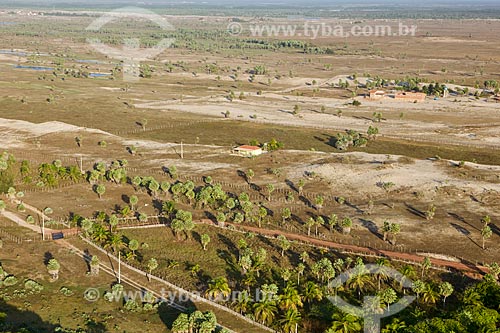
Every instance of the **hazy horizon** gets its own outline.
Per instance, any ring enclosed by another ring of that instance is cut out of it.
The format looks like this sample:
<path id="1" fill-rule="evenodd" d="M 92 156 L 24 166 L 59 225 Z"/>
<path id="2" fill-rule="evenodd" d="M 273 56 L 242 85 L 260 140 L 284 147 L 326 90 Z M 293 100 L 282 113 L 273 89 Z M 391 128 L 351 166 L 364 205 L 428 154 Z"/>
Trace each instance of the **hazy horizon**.
<path id="1" fill-rule="evenodd" d="M 174 0 L 149 0 L 145 1 L 129 0 L 90 0 L 86 1 L 78 0 L 47 0 L 42 3 L 37 2 L 33 0 L 0 0 L 0 5 L 6 4 L 13 5 L 18 4 L 22 5 L 26 4 L 47 5 L 64 5 L 66 4 L 87 6 L 92 5 L 100 5 L 104 4 L 109 5 L 130 4 L 147 6 L 150 5 L 188 5 L 237 6 L 249 6 L 253 7 L 258 6 L 300 6 L 307 7 L 318 6 L 327 7 L 339 5 L 356 7 L 360 5 L 381 6 L 395 5 L 396 6 L 411 6 L 416 7 L 429 6 L 433 7 L 448 6 L 492 6 L 490 5 L 500 6 L 499 0 L 463 0 L 459 1 L 447 0 L 436 1 L 428 0 L 422 0 L 417 3 L 411 0 L 375 0 L 295 0 L 265 0 L 256 2 L 247 0 L 194 0 L 190 1 Z"/>

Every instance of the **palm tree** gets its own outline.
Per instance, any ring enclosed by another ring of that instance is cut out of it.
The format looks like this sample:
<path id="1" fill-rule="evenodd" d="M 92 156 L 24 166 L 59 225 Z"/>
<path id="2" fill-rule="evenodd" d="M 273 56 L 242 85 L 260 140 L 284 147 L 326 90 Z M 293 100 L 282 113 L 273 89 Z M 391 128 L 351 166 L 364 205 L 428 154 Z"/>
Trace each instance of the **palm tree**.
<path id="1" fill-rule="evenodd" d="M 96 276 L 99 274 L 99 266 L 100 264 L 99 259 L 98 257 L 94 255 L 91 259 L 89 264 L 90 268 L 90 274 Z"/>
<path id="2" fill-rule="evenodd" d="M 384 221 L 382 229 L 383 234 L 383 238 L 384 242 L 387 240 L 387 236 L 389 233 L 391 229 L 391 224 L 388 220 Z"/>
<path id="3" fill-rule="evenodd" d="M 189 333 L 189 328 L 190 324 L 188 315 L 184 313 L 181 313 L 172 324 L 172 332 L 175 333 Z"/>
<path id="4" fill-rule="evenodd" d="M 333 322 L 331 328 L 324 333 L 356 333 L 361 331 L 362 327 L 361 323 L 359 318 L 351 314 L 341 313 L 336 313 L 332 316 Z"/>
<path id="5" fill-rule="evenodd" d="M 254 309 L 254 313 L 255 319 L 265 325 L 268 325 L 272 323 L 276 315 L 277 311 L 276 305 L 274 301 L 270 301 L 266 300 L 264 301 L 255 303 L 253 307 Z"/>
<path id="6" fill-rule="evenodd" d="M 281 325 L 282 332 L 287 333 L 297 333 L 298 331 L 298 324 L 300 323 L 301 317 L 300 313 L 298 310 L 294 309 L 290 309 L 286 311 L 284 315 L 279 321 L 280 327 Z"/>
<path id="7" fill-rule="evenodd" d="M 287 219 L 288 220 L 291 216 L 291 210 L 289 208 L 285 207 L 286 208 L 283 208 L 281 216 L 282 218 L 282 222 L 284 226 Z"/>
<path id="8" fill-rule="evenodd" d="M 316 223 L 316 222 L 313 217 L 311 217 L 306 221 L 306 225 L 308 229 L 308 236 L 310 236 L 310 232 L 312 225 L 313 227 Z"/>
<path id="9" fill-rule="evenodd" d="M 416 293 L 417 297 L 417 301 L 419 298 L 420 294 L 422 294 L 425 288 L 426 287 L 424 282 L 420 280 L 416 280 L 412 282 L 412 290 Z"/>
<path id="10" fill-rule="evenodd" d="M 129 241 L 128 246 L 129 248 L 132 252 L 135 258 L 135 252 L 139 247 L 139 242 L 135 239 L 133 239 Z"/>
<path id="11" fill-rule="evenodd" d="M 135 206 L 137 205 L 138 201 L 138 197 L 136 195 L 132 195 L 131 197 L 130 195 L 129 202 L 130 205 L 132 210 L 135 210 Z"/>
<path id="12" fill-rule="evenodd" d="M 296 310 L 301 307 L 303 306 L 302 300 L 300 295 L 297 289 L 290 283 L 288 283 L 286 287 L 283 290 L 283 294 L 279 296 L 279 306 L 282 310 L 287 311 L 291 309 Z"/>
<path id="13" fill-rule="evenodd" d="M 206 292 L 206 296 L 211 298 L 217 301 L 219 297 L 222 296 L 226 298 L 231 294 L 231 290 L 228 283 L 227 279 L 224 277 L 219 277 L 210 281 Z"/>
<path id="14" fill-rule="evenodd" d="M 122 235 L 118 234 L 112 234 L 108 239 L 106 245 L 105 243 L 105 248 L 111 248 L 113 251 L 116 256 L 120 250 L 124 245 L 123 238 L 122 240 Z"/>
<path id="15" fill-rule="evenodd" d="M 336 228 L 338 223 L 338 216 L 335 214 L 331 214 L 327 220 L 328 225 L 331 233 L 332 231 L 333 233 L 334 228 Z"/>
<path id="16" fill-rule="evenodd" d="M 92 225 L 93 230 L 92 231 L 92 236 L 95 241 L 101 244 L 105 243 L 109 238 L 110 234 L 109 233 L 103 226 L 99 224 L 94 224 L 96 225 Z M 88 232 L 87 229 L 86 232 Z"/>
<path id="17" fill-rule="evenodd" d="M 454 290 L 453 286 L 448 282 L 444 282 L 439 285 L 439 293 L 443 298 L 443 308 L 445 305 L 447 297 L 451 296 Z"/>
<path id="18" fill-rule="evenodd" d="M 99 199 L 101 199 L 104 194 L 106 190 L 106 189 L 105 185 L 101 184 L 100 184 L 95 187 L 95 191 L 98 195 Z"/>
<path id="19" fill-rule="evenodd" d="M 380 293 L 380 297 L 381 301 L 387 305 L 387 309 L 390 310 L 390 305 L 394 303 L 398 298 L 396 293 L 393 288 L 389 288 L 387 289 L 386 289 Z"/>
<path id="20" fill-rule="evenodd" d="M 400 273 L 402 274 L 401 280 L 399 281 L 400 287 L 401 290 L 405 293 L 404 285 L 408 282 L 409 282 L 416 277 L 416 273 L 415 268 L 411 265 L 405 265 L 400 269 Z"/>
<path id="21" fill-rule="evenodd" d="M 154 258 L 150 258 L 147 263 L 147 267 L 149 274 L 147 275 L 149 282 L 150 280 L 150 275 L 151 275 L 153 270 L 154 270 L 158 267 L 158 263 L 156 259 Z"/>
<path id="22" fill-rule="evenodd" d="M 489 270 L 490 274 L 494 277 L 494 279 L 498 281 L 500 273 L 500 265 L 497 263 L 495 262 L 491 264 L 487 264 L 486 266 Z"/>
<path id="23" fill-rule="evenodd" d="M 237 298 L 233 303 L 234 309 L 240 313 L 240 314 L 247 313 L 250 308 L 251 302 L 252 300 L 247 291 L 241 291 L 243 292 L 239 293 Z"/>
<path id="24" fill-rule="evenodd" d="M 252 179 L 255 175 L 254 171 L 251 169 L 249 169 L 245 174 L 245 176 L 247 180 L 248 183 L 251 182 Z"/>
<path id="25" fill-rule="evenodd" d="M 421 276 L 422 280 L 424 278 L 424 274 L 431 268 L 432 264 L 432 263 L 429 257 L 425 257 L 421 265 Z"/>
<path id="26" fill-rule="evenodd" d="M 391 323 L 386 325 L 385 328 L 382 329 L 381 333 L 396 333 L 401 332 L 407 327 L 404 321 L 402 321 L 399 319 L 395 318 Z"/>
<path id="27" fill-rule="evenodd" d="M 433 283 L 425 283 L 424 289 L 423 289 L 421 298 L 423 302 L 431 305 L 435 304 L 437 300 L 439 295 Z"/>
<path id="28" fill-rule="evenodd" d="M 297 188 L 299 195 L 301 195 L 304 187 L 305 186 L 305 182 L 304 179 L 300 179 L 297 184 Z"/>
<path id="29" fill-rule="evenodd" d="M 264 218 L 265 220 L 266 216 L 267 218 L 268 212 L 266 208 L 261 206 L 259 209 L 258 216 L 259 217 L 258 221 L 259 229 L 261 226 L 261 224 Z"/>
<path id="30" fill-rule="evenodd" d="M 315 199 L 315 206 L 318 211 L 321 212 L 321 210 L 323 207 L 324 201 L 324 197 L 320 195 L 318 195 Z"/>
<path id="31" fill-rule="evenodd" d="M 199 273 L 201 270 L 201 266 L 198 264 L 194 264 L 196 265 L 192 265 L 190 269 L 191 274 L 193 277 L 197 277 Z"/>
<path id="32" fill-rule="evenodd" d="M 489 239 L 492 235 L 492 230 L 489 225 L 485 225 L 482 229 L 481 231 L 482 241 L 482 245 L 483 251 L 485 248 L 485 243 L 486 239 Z"/>
<path id="33" fill-rule="evenodd" d="M 300 285 L 300 276 L 304 274 L 305 269 L 305 265 L 303 263 L 299 263 L 296 268 L 297 274 L 297 285 Z"/>
<path id="34" fill-rule="evenodd" d="M 401 229 L 401 225 L 396 223 L 392 223 L 390 227 L 390 232 L 392 236 L 392 244 L 395 245 L 396 245 L 397 241 L 397 235 L 400 233 Z"/>
<path id="35" fill-rule="evenodd" d="M 350 218 L 347 217 L 342 220 L 341 225 L 343 233 L 347 235 L 350 234 L 353 222 L 352 221 Z"/>
<path id="36" fill-rule="evenodd" d="M 302 290 L 303 298 L 308 304 L 311 304 L 313 300 L 320 301 L 321 301 L 323 297 L 323 293 L 321 289 L 317 284 L 312 281 L 308 281 L 304 287 L 303 292 Z"/>
<path id="37" fill-rule="evenodd" d="M 277 238 L 279 242 L 279 245 L 281 248 L 282 249 L 281 254 L 282 258 L 284 255 L 286 250 L 287 251 L 290 247 L 290 243 L 286 237 L 282 235 L 279 235 Z"/>
<path id="38" fill-rule="evenodd" d="M 315 235 L 318 236 L 318 228 L 319 226 L 323 226 L 325 224 L 325 220 L 322 218 L 324 217 L 318 216 L 315 221 Z"/>
<path id="39" fill-rule="evenodd" d="M 266 187 L 268 194 L 268 201 L 271 201 L 271 196 L 275 189 L 274 185 L 272 184 L 267 184 Z"/>
<path id="40" fill-rule="evenodd" d="M 475 288 L 467 288 L 464 292 L 463 298 L 462 301 L 465 305 L 470 305 L 476 307 L 483 306 L 482 301 L 481 295 L 479 293 Z"/>
<path id="41" fill-rule="evenodd" d="M 119 222 L 118 217 L 115 215 L 113 214 L 109 216 L 108 223 L 110 227 L 110 232 L 113 232 L 114 228 L 115 229 Z"/>
<path id="42" fill-rule="evenodd" d="M 48 207 L 45 207 L 41 213 L 42 221 L 42 239 L 45 240 L 45 220 L 46 216 L 51 215 L 53 212 L 52 208 Z"/>
<path id="43" fill-rule="evenodd" d="M 376 260 L 376 262 L 377 268 L 376 273 L 378 285 L 378 288 L 379 292 L 381 288 L 381 282 L 386 280 L 388 277 L 387 267 L 389 263 L 390 262 L 386 259 L 384 258 L 380 258 Z"/>
<path id="44" fill-rule="evenodd" d="M 209 245 L 210 240 L 211 240 L 209 235 L 207 234 L 202 234 L 200 238 L 202 246 L 203 246 L 203 250 L 206 251 L 207 247 L 208 243 Z"/>
<path id="45" fill-rule="evenodd" d="M 51 279 L 54 281 L 58 279 L 60 267 L 60 265 L 58 261 L 55 259 L 53 258 L 48 261 L 47 268 L 48 273 L 51 275 Z"/>
<path id="46" fill-rule="evenodd" d="M 348 280 L 348 284 L 350 288 L 357 290 L 358 296 L 360 299 L 362 291 L 367 289 L 373 285 L 371 278 L 371 276 L 366 274 L 360 273 L 359 272 L 355 274 Z"/>

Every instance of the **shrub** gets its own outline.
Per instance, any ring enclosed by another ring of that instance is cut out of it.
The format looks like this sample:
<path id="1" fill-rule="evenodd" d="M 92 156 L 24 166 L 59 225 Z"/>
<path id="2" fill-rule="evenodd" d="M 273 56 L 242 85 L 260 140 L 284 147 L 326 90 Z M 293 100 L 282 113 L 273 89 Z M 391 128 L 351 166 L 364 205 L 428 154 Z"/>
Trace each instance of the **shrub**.
<path id="1" fill-rule="evenodd" d="M 7 287 L 16 285 L 18 283 L 18 279 L 14 276 L 12 275 L 8 275 L 3 281 L 3 285 Z"/>
<path id="2" fill-rule="evenodd" d="M 59 291 L 61 291 L 59 292 L 65 296 L 69 296 L 73 295 L 73 291 L 72 290 L 68 288 L 63 286 L 64 287 L 61 287 Z"/>
<path id="3" fill-rule="evenodd" d="M 17 210 L 20 212 L 25 212 L 26 210 L 25 206 L 23 206 L 25 205 L 21 203 L 21 205 L 20 203 L 17 207 Z"/>
<path id="4" fill-rule="evenodd" d="M 132 299 L 128 299 L 125 303 L 124 306 L 125 310 L 133 312 L 140 312 L 142 309 L 137 303 L 136 301 Z"/>
<path id="5" fill-rule="evenodd" d="M 44 288 L 42 285 L 35 281 L 30 279 L 29 279 L 24 282 L 24 287 L 26 290 L 30 290 L 38 293 L 42 291 Z"/>

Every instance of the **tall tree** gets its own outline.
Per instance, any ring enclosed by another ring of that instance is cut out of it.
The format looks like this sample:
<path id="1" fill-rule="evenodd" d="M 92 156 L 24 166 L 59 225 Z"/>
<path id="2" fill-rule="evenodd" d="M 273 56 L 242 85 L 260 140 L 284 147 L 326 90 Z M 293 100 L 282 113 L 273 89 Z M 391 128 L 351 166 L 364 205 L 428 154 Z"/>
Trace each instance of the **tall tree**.
<path id="1" fill-rule="evenodd" d="M 200 238 L 201 239 L 201 243 L 203 247 L 203 250 L 206 251 L 207 247 L 207 246 L 210 242 L 210 240 L 211 240 L 209 235 L 207 234 L 202 234 Z"/>
<path id="2" fill-rule="evenodd" d="M 281 249 L 281 256 L 283 257 L 285 253 L 290 247 L 290 242 L 285 236 L 281 235 L 280 234 L 277 238 L 279 243 L 279 245 Z"/>
<path id="3" fill-rule="evenodd" d="M 453 294 L 454 290 L 453 286 L 451 283 L 447 282 L 444 282 L 439 285 L 439 293 L 443 298 L 443 307 L 444 307 L 446 303 L 446 299 Z"/>
<path id="4" fill-rule="evenodd" d="M 221 296 L 227 298 L 231 294 L 231 290 L 228 283 L 227 279 L 224 277 L 219 277 L 214 279 L 209 282 L 207 292 L 206 290 L 206 295 L 211 298 L 218 301 Z"/>
<path id="5" fill-rule="evenodd" d="M 482 245 L 483 251 L 485 248 L 485 244 L 486 240 L 490 238 L 492 235 L 492 230 L 489 225 L 485 225 L 482 229 L 481 231 L 482 241 Z"/>
<path id="6" fill-rule="evenodd" d="M 147 263 L 148 275 L 148 280 L 151 281 L 150 276 L 154 270 L 158 267 L 158 263 L 156 259 L 154 258 L 150 258 Z"/>
<path id="7" fill-rule="evenodd" d="M 280 326 L 283 333 L 297 333 L 298 331 L 298 324 L 300 323 L 301 319 L 301 315 L 299 311 L 295 309 L 288 309 L 283 316 L 279 321 Z"/>
<path id="8" fill-rule="evenodd" d="M 101 184 L 100 184 L 95 187 L 95 191 L 98 195 L 99 199 L 101 199 L 104 194 L 106 190 L 106 189 L 105 185 Z"/>

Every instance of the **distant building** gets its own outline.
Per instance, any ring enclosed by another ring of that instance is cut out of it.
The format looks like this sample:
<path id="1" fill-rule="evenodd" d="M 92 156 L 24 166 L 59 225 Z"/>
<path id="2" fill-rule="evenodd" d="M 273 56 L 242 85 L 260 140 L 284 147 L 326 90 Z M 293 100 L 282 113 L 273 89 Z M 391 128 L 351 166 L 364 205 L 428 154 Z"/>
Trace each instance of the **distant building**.
<path id="1" fill-rule="evenodd" d="M 374 89 L 369 91 L 369 98 L 373 100 L 378 100 L 382 99 L 386 96 L 386 92 L 382 90 L 378 90 Z"/>
<path id="2" fill-rule="evenodd" d="M 233 149 L 233 154 L 244 157 L 252 157 L 261 155 L 263 152 L 262 148 L 255 146 L 243 145 Z"/>
<path id="3" fill-rule="evenodd" d="M 394 95 L 394 99 L 400 101 L 420 102 L 425 101 L 426 95 L 425 93 L 413 92 L 396 92 Z"/>

